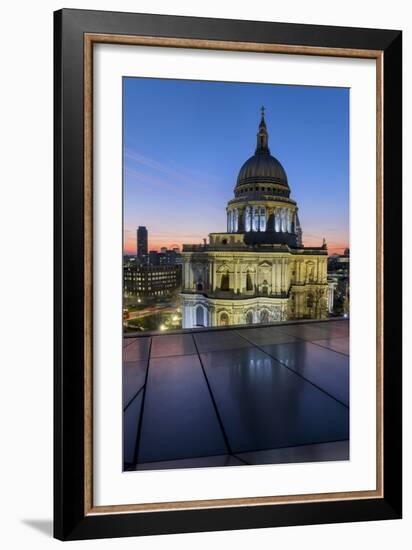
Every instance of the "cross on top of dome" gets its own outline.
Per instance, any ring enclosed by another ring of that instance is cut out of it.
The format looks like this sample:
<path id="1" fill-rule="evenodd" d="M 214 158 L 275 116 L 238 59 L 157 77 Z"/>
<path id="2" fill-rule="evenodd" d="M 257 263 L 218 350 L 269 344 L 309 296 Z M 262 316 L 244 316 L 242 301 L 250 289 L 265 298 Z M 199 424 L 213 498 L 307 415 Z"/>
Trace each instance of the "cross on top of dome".
<path id="1" fill-rule="evenodd" d="M 287 176 L 280 162 L 270 154 L 270 150 L 268 144 L 269 137 L 265 119 L 265 113 L 266 109 L 263 105 L 260 109 L 261 113 L 261 120 L 258 129 L 255 154 L 244 163 L 239 173 L 237 181 L 237 186 L 273 183 L 284 186 L 287 192 L 289 191 L 287 180 Z"/>

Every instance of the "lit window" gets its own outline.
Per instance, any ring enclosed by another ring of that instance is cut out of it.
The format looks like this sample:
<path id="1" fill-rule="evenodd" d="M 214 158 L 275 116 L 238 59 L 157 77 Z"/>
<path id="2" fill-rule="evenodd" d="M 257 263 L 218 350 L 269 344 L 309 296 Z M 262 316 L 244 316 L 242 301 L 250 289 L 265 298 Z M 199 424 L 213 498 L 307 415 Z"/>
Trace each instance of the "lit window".
<path id="1" fill-rule="evenodd" d="M 259 212 L 260 210 L 259 217 L 259 227 L 260 231 L 266 231 L 266 211 L 265 207 L 260 207 Z"/>
<path id="2" fill-rule="evenodd" d="M 252 231 L 258 231 L 259 229 L 259 208 L 257 207 L 253 207 L 252 226 Z"/>
<path id="3" fill-rule="evenodd" d="M 237 208 L 233 210 L 233 222 L 232 224 L 233 232 L 237 232 L 238 230 L 238 210 Z"/>
<path id="4" fill-rule="evenodd" d="M 282 208 L 281 215 L 281 230 L 282 232 L 286 232 L 287 228 L 286 223 L 286 209 L 284 208 Z"/>
<path id="5" fill-rule="evenodd" d="M 244 219 L 245 230 L 246 232 L 250 232 L 251 230 L 251 209 L 248 205 L 245 210 Z"/>
<path id="6" fill-rule="evenodd" d="M 280 212 L 278 208 L 275 209 L 274 223 L 275 227 L 274 227 L 276 232 L 279 232 L 280 230 Z"/>

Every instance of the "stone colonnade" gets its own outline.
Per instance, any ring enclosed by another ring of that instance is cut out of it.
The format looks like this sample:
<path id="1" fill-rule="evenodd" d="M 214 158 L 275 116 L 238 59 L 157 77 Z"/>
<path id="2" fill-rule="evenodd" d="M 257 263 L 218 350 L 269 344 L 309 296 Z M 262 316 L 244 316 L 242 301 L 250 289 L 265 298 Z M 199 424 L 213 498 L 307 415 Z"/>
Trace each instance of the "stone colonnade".
<path id="1" fill-rule="evenodd" d="M 243 208 L 234 207 L 227 210 L 227 232 L 229 233 L 272 230 L 276 232 L 295 233 L 296 229 L 296 209 L 289 207 L 269 207 L 255 205 L 257 206 L 247 206 Z"/>

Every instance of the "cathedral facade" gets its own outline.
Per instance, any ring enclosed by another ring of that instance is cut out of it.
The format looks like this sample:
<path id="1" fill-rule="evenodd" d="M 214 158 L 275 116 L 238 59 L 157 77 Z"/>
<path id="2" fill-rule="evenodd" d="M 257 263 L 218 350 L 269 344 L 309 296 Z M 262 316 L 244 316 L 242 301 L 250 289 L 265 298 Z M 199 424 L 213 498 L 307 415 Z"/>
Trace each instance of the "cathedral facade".
<path id="1" fill-rule="evenodd" d="M 200 245 L 183 245 L 182 317 L 182 328 L 192 328 L 196 326 L 214 326 L 263 323 L 296 319 L 321 319 L 327 317 L 327 260 L 328 254 L 325 240 L 320 247 L 304 247 L 302 240 L 302 232 L 299 221 L 297 203 L 292 199 L 286 173 L 280 162 L 271 154 L 268 145 L 268 133 L 262 108 L 255 153 L 241 167 L 234 190 L 234 196 L 227 204 L 227 233 L 210 233 L 208 242 Z"/>

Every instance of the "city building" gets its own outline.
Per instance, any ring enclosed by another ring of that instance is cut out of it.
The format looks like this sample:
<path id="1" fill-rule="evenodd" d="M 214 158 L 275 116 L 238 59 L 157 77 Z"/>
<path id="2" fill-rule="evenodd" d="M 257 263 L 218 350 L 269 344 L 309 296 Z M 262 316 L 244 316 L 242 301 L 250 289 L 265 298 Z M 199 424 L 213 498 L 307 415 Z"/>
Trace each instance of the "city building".
<path id="1" fill-rule="evenodd" d="M 131 266 L 135 266 L 136 264 L 136 256 L 130 255 L 124 255 L 123 258 L 123 265 L 126 266 L 130 267 Z"/>
<path id="2" fill-rule="evenodd" d="M 165 248 L 167 247 L 162 247 L 160 252 L 153 250 L 149 251 L 148 260 L 149 265 L 174 265 L 182 263 L 181 256 L 178 250 L 174 249 L 172 250 Z"/>
<path id="3" fill-rule="evenodd" d="M 147 263 L 148 253 L 148 232 L 146 226 L 139 226 L 137 230 L 137 257 L 141 263 Z"/>
<path id="4" fill-rule="evenodd" d="M 183 314 L 183 328 L 207 326 L 261 323 L 297 319 L 321 319 L 328 316 L 327 249 L 325 239 L 320 247 L 304 247 L 302 240 L 302 232 L 299 221 L 297 204 L 290 196 L 290 189 L 286 173 L 280 162 L 269 153 L 268 134 L 263 109 L 258 132 L 255 154 L 244 163 L 240 170 L 234 190 L 234 197 L 227 204 L 227 231 L 223 233 L 210 233 L 208 242 L 196 245 L 183 244 L 183 289 L 181 294 Z"/>
<path id="5" fill-rule="evenodd" d="M 159 253 L 157 251 L 153 250 L 151 250 L 150 252 L 149 250 L 148 261 L 149 265 L 153 266 L 160 265 Z"/>
<path id="6" fill-rule="evenodd" d="M 177 265 L 162 265 L 142 265 L 132 267 L 130 266 L 124 267 L 123 281 L 124 287 L 124 297 L 161 297 L 173 294 L 181 288 L 181 266 Z"/>
<path id="7" fill-rule="evenodd" d="M 328 283 L 330 291 L 328 301 L 328 309 L 331 314 L 339 316 L 345 315 L 349 315 L 349 308 L 350 294 L 349 290 L 350 280 L 350 250 L 346 248 L 343 255 L 337 254 L 331 255 L 328 259 Z"/>

